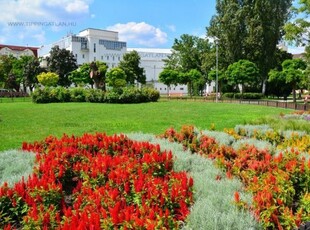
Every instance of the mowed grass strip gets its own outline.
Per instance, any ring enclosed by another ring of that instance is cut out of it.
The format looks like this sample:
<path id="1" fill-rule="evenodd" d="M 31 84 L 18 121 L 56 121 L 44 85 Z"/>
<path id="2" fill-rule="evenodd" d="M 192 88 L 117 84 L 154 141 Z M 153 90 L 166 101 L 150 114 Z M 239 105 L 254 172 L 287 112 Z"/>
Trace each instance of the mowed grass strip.
<path id="1" fill-rule="evenodd" d="M 12 149 L 20 148 L 23 141 L 30 142 L 41 140 L 50 135 L 61 137 L 65 133 L 69 135 L 81 135 L 84 133 L 104 132 L 109 135 L 122 133 L 137 132 L 156 134 L 162 134 L 167 128 L 174 127 L 177 131 L 184 125 L 193 125 L 201 130 L 208 129 L 214 124 L 216 129 L 221 131 L 225 128 L 232 128 L 236 125 L 254 121 L 262 116 L 277 115 L 281 113 L 289 113 L 290 110 L 268 107 L 252 105 L 198 102 L 180 101 L 165 101 L 163 100 L 155 103 L 133 104 L 108 104 L 86 103 L 64 103 L 36 104 L 29 102 L 0 103 L 0 151 Z"/>

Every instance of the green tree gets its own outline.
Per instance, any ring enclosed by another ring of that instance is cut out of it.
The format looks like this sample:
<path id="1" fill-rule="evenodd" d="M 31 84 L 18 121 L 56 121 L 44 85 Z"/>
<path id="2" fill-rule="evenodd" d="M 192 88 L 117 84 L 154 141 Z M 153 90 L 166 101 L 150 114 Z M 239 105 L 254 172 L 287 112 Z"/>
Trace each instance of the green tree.
<path id="1" fill-rule="evenodd" d="M 281 70 L 274 69 L 269 72 L 268 85 L 269 90 L 269 94 L 277 96 L 278 98 L 283 96 L 284 100 L 287 100 L 287 98 L 290 94 L 292 92 L 292 88 L 291 85 L 286 82 L 286 80 L 285 76 L 282 72 Z"/>
<path id="2" fill-rule="evenodd" d="M 275 59 L 276 48 L 283 35 L 283 27 L 289 18 L 289 9 L 293 0 L 269 1 L 271 0 L 217 0 L 216 8 L 217 14 L 211 18 L 210 26 L 206 28 L 208 36 L 219 38 L 219 53 L 221 65 L 226 69 L 230 64 L 236 62 L 241 59 L 246 59 L 255 63 L 260 71 L 261 90 L 265 94 L 265 87 L 269 70 L 274 68 L 276 64 Z"/>
<path id="3" fill-rule="evenodd" d="M 159 81 L 167 85 L 167 95 L 169 95 L 169 89 L 172 84 L 177 85 L 178 81 L 178 77 L 179 73 L 178 71 L 172 69 L 164 68 L 164 69 L 159 75 Z"/>
<path id="4" fill-rule="evenodd" d="M 310 11 L 310 4 L 309 0 L 299 0 L 298 3 L 297 7 L 292 7 L 292 11 L 294 15 L 294 19 L 293 20 L 286 23 L 285 27 L 284 27 L 286 32 L 285 35 L 285 39 L 291 42 L 293 42 L 298 46 L 309 46 L 310 28 L 310 23 L 309 19 Z"/>
<path id="5" fill-rule="evenodd" d="M 108 68 L 107 64 L 105 62 L 98 61 L 90 63 L 90 77 L 94 83 L 95 84 L 95 88 L 100 89 L 102 89 L 104 92 L 106 89 L 106 75 Z"/>
<path id="6" fill-rule="evenodd" d="M 69 79 L 69 73 L 78 68 L 77 67 L 76 59 L 73 54 L 73 53 L 65 49 L 60 49 L 59 46 L 55 46 L 51 49 L 49 57 L 47 57 L 47 67 L 48 71 L 56 73 L 59 75 L 59 80 L 58 84 L 65 87 L 70 86 L 71 82 Z"/>
<path id="7" fill-rule="evenodd" d="M 1 87 L 5 87 L 7 81 L 12 70 L 13 66 L 13 64 L 16 59 L 14 56 L 10 55 L 1 55 L 0 58 L 0 81 Z"/>
<path id="8" fill-rule="evenodd" d="M 128 84 L 134 85 L 136 81 L 138 83 L 145 84 L 146 82 L 146 78 L 144 70 L 141 66 L 140 68 L 140 57 L 137 51 L 134 50 L 130 52 L 125 54 L 124 53 L 123 60 L 119 63 L 118 67 L 122 69 L 125 72 L 126 76 L 126 80 Z"/>
<path id="9" fill-rule="evenodd" d="M 43 68 L 40 65 L 40 60 L 37 58 L 33 56 L 22 56 L 20 59 L 20 60 L 22 64 L 22 77 L 23 75 L 22 81 L 24 89 L 24 91 L 28 90 L 26 88 L 28 87 L 30 91 L 32 91 L 36 83 L 37 85 L 38 81 L 36 77 L 36 76 L 42 72 L 43 72 Z"/>
<path id="10" fill-rule="evenodd" d="M 201 72 L 196 69 L 192 69 L 187 72 L 179 74 L 179 82 L 182 84 L 187 84 L 188 86 L 189 95 L 192 96 L 193 94 L 193 84 L 199 80 L 202 76 Z"/>
<path id="11" fill-rule="evenodd" d="M 114 67 L 109 71 L 107 73 L 107 84 L 115 89 L 120 88 L 126 86 L 126 75 L 123 69 L 122 69 L 118 67 Z"/>
<path id="12" fill-rule="evenodd" d="M 56 86 L 58 81 L 59 81 L 59 76 L 55 73 L 51 72 L 47 72 L 47 73 L 44 72 L 40 74 L 37 77 L 37 78 L 39 82 L 40 83 L 44 86 L 48 87 L 51 86 Z"/>
<path id="13" fill-rule="evenodd" d="M 259 71 L 255 63 L 251 62 L 247 60 L 239 60 L 239 61 L 232 64 L 228 66 L 228 67 L 225 74 L 229 84 L 236 86 L 240 85 L 240 89 L 241 93 L 244 93 L 244 86 L 247 85 L 252 85 L 256 83 L 259 76 Z"/>
<path id="14" fill-rule="evenodd" d="M 69 76 L 69 80 L 75 84 L 76 86 L 88 84 L 93 85 L 94 83 L 90 77 L 91 68 L 89 63 L 84 63 L 75 70 L 70 73 Z"/>
<path id="15" fill-rule="evenodd" d="M 304 60 L 300 59 L 293 59 L 291 60 L 285 60 L 282 64 L 282 72 L 284 75 L 287 83 L 291 85 L 293 92 L 293 101 L 296 102 L 296 90 L 298 86 L 302 83 L 305 77 L 305 70 L 307 66 L 306 62 Z"/>

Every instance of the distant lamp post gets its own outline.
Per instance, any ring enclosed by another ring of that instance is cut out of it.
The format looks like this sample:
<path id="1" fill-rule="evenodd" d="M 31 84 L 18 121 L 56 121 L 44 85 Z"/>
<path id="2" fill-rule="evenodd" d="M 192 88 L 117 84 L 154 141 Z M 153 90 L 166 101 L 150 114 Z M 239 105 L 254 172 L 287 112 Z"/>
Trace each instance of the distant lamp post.
<path id="1" fill-rule="evenodd" d="M 216 86 L 216 104 L 218 101 L 218 96 L 219 98 L 218 91 L 219 91 L 218 86 L 218 46 L 219 40 L 216 36 L 214 40 L 216 47 L 216 84 L 215 82 Z"/>

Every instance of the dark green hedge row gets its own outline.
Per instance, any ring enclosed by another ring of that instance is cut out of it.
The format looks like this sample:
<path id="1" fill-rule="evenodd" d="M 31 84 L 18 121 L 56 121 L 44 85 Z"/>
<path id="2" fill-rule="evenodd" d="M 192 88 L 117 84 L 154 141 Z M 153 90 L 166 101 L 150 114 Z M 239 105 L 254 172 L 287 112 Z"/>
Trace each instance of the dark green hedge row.
<path id="1" fill-rule="evenodd" d="M 223 98 L 241 99 L 261 99 L 265 96 L 261 93 L 242 93 L 244 94 L 238 93 L 224 93 L 223 96 Z"/>
<path id="2" fill-rule="evenodd" d="M 158 91 L 150 88 L 144 88 L 140 89 L 131 87 L 114 90 L 107 91 L 105 92 L 101 90 L 97 89 L 73 88 L 66 88 L 60 87 L 52 88 L 46 87 L 42 89 L 40 88 L 35 89 L 31 95 L 33 103 L 42 103 L 65 102 L 83 102 L 106 103 L 133 103 L 154 102 L 158 101 L 160 96 Z"/>

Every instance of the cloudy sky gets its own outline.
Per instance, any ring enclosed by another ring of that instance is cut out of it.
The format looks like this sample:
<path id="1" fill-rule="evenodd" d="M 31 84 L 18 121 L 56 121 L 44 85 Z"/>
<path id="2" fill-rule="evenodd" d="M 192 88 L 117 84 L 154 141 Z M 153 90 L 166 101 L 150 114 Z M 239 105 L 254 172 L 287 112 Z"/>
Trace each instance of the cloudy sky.
<path id="1" fill-rule="evenodd" d="M 179 38 L 183 34 L 189 34 L 204 37 L 206 32 L 205 27 L 208 26 L 211 18 L 215 13 L 215 0 L 108 0 L 4 0 L 0 0 L 0 7 L 1 11 L 0 22 L 0 44 L 37 46 L 46 45 L 56 41 L 70 33 L 76 34 L 80 31 L 87 28 L 94 28 L 118 31 L 120 40 L 127 42 L 128 47 L 144 47 L 171 48 L 175 38 Z M 290 52 L 299 52 L 290 48 Z"/>

